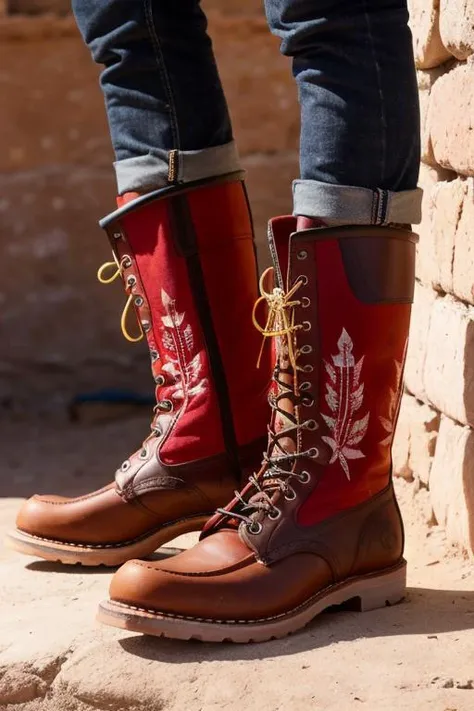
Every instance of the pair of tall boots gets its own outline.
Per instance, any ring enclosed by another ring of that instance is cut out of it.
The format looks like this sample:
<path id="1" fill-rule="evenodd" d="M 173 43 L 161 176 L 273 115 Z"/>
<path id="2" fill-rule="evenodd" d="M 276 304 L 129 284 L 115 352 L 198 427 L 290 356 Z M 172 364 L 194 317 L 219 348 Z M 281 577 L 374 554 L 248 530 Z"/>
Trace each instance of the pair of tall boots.
<path id="1" fill-rule="evenodd" d="M 398 601 L 404 596 L 406 569 L 401 518 L 391 483 L 391 445 L 399 407 L 414 281 L 415 235 L 403 227 L 354 226 L 329 228 L 305 218 L 281 217 L 270 222 L 269 239 L 274 265 L 261 279 L 261 295 L 251 315 L 256 297 L 256 265 L 250 214 L 241 175 L 234 175 L 134 198 L 103 221 L 113 249 L 116 274 L 120 274 L 149 345 L 157 399 L 151 434 L 140 449 L 121 465 L 111 485 L 78 499 L 37 495 L 23 505 L 9 541 L 22 552 L 68 563 L 123 565 L 112 578 L 109 600 L 100 605 L 99 619 L 108 624 L 153 635 L 210 641 L 261 641 L 285 635 L 303 626 L 328 606 L 354 600 L 362 611 Z M 179 534 L 204 527 L 198 545 L 164 562 L 137 561 Z M 261 332 L 274 339 L 275 349 L 264 349 L 259 369 L 255 368 L 261 346 Z"/>

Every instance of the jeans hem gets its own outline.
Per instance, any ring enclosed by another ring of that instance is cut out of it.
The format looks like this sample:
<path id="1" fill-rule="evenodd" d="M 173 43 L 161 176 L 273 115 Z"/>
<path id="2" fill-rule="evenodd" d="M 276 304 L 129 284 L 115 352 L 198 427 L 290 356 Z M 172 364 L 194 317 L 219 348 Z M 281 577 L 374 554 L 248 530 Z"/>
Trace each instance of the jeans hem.
<path id="1" fill-rule="evenodd" d="M 230 142 L 222 145 L 195 151 L 173 151 L 177 168 L 176 182 L 180 184 L 217 176 L 241 170 L 241 166 L 235 142 Z M 121 160 L 114 163 L 119 194 L 149 191 L 169 186 L 169 152 L 159 149 L 153 153 Z"/>
<path id="2" fill-rule="evenodd" d="M 294 215 L 298 215 L 338 221 L 349 224 L 362 224 L 385 225 L 390 223 L 417 224 L 421 223 L 421 204 L 423 192 L 420 188 L 400 192 L 351 186 L 337 185 L 311 180 L 296 180 L 293 184 Z"/>

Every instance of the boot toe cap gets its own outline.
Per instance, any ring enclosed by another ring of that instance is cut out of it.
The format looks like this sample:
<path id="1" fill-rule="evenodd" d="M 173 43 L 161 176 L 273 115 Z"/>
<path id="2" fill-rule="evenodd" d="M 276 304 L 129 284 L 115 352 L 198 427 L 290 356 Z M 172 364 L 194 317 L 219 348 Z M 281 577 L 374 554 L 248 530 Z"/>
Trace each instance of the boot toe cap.
<path id="1" fill-rule="evenodd" d="M 55 506 L 68 501 L 67 497 L 53 496 L 46 496 L 34 495 L 25 501 L 22 505 L 17 515 L 16 522 L 16 527 L 21 531 L 37 537 L 53 537 L 60 534 L 61 527 L 56 524 Z"/>

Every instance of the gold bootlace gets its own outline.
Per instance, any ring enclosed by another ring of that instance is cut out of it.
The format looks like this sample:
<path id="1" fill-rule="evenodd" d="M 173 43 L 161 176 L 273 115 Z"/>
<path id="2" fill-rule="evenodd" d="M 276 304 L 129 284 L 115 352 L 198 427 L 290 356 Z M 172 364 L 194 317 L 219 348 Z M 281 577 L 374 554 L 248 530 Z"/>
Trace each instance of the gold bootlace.
<path id="1" fill-rule="evenodd" d="M 294 346 L 293 333 L 301 329 L 301 325 L 294 325 L 294 307 L 300 305 L 300 300 L 291 300 L 302 284 L 300 280 L 286 293 L 280 287 L 275 287 L 271 292 L 266 290 L 265 283 L 268 275 L 273 274 L 274 268 L 270 267 L 261 274 L 259 285 L 261 295 L 255 303 L 252 315 L 253 324 L 263 336 L 262 344 L 257 363 L 257 368 L 260 364 L 266 339 L 270 337 L 284 337 L 288 348 L 289 361 L 293 369 L 297 370 L 296 357 Z M 268 308 L 268 314 L 265 326 L 261 326 L 257 319 L 256 312 L 261 303 L 267 302 Z M 291 317 L 287 314 L 291 311 Z"/>
<path id="2" fill-rule="evenodd" d="M 124 264 L 130 259 L 126 254 L 119 262 L 115 254 L 113 254 L 114 261 L 106 262 L 100 266 L 97 272 L 97 278 L 100 283 L 105 285 L 113 283 L 117 278 L 122 277 L 124 269 Z M 130 293 L 123 309 L 120 321 L 121 330 L 123 335 L 126 340 L 133 343 L 141 341 L 144 337 L 144 333 L 140 321 L 137 319 L 140 332 L 139 336 L 133 336 L 128 332 L 127 323 L 128 315 L 134 298 L 134 294 Z M 110 276 L 106 276 L 106 272 L 114 267 L 114 271 Z"/>
<path id="3" fill-rule="evenodd" d="M 297 348 L 294 335 L 303 326 L 294 324 L 295 314 L 295 307 L 300 305 L 301 301 L 293 297 L 305 282 L 299 278 L 286 294 L 282 289 L 277 287 L 270 291 L 266 289 L 265 282 L 273 268 L 269 268 L 262 275 L 260 282 L 260 296 L 255 305 L 253 312 L 253 323 L 264 337 L 263 346 L 267 337 L 281 337 L 279 360 L 275 368 L 273 379 L 279 390 L 278 394 L 270 396 L 270 404 L 273 412 L 271 425 L 268 429 L 269 437 L 268 449 L 264 456 L 264 467 L 258 476 L 252 475 L 249 479 L 249 484 L 256 492 L 247 499 L 243 497 L 247 489 L 242 492 L 234 492 L 237 502 L 232 508 L 216 510 L 224 517 L 238 520 L 246 524 L 248 531 L 255 535 L 262 530 L 262 523 L 254 518 L 256 514 L 267 515 L 277 519 L 282 512 L 277 508 L 274 496 L 278 491 L 289 501 L 297 496 L 291 486 L 291 481 L 295 479 L 305 485 L 309 480 L 309 472 L 296 470 L 295 466 L 298 460 L 318 457 L 319 453 L 317 447 L 301 450 L 298 434 L 302 430 L 315 430 L 318 426 L 315 420 L 302 420 L 299 411 L 301 405 L 311 406 L 315 402 L 308 391 L 300 392 L 298 385 L 296 374 L 301 369 L 296 362 L 302 350 Z M 264 327 L 260 325 L 256 316 L 256 312 L 262 301 L 268 304 L 268 316 Z M 275 419 L 278 415 L 282 416 L 288 424 L 280 430 L 275 430 Z M 281 401 L 290 401 L 296 409 L 296 414 L 284 406 L 280 406 Z M 288 354 L 289 368 L 281 365 L 282 358 L 286 355 L 286 349 Z M 289 438 L 295 443 L 295 449 L 287 447 Z"/>

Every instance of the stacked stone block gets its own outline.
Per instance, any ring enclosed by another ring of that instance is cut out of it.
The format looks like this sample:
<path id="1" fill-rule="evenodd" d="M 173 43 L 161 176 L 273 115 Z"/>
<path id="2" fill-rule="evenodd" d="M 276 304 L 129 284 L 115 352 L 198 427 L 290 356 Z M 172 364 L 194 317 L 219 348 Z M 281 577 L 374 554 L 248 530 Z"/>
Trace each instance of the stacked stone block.
<path id="1" fill-rule="evenodd" d="M 416 295 L 406 371 L 406 392 L 402 404 L 394 457 L 395 473 L 415 481 L 415 490 L 423 494 L 427 519 L 444 527 L 450 542 L 474 553 L 474 212 L 474 0 L 411 0 L 411 15 L 419 82 L 422 117 L 422 161 L 420 183 L 424 190 L 424 212 L 418 252 Z"/>
<path id="2" fill-rule="evenodd" d="M 111 149 L 97 71 L 71 17 L 69 0 L 0 0 L 0 98 L 0 261 L 2 265 L 0 340 L 0 404 L 10 415 L 12 408 L 33 410 L 63 407 L 75 394 L 106 387 L 127 387 L 143 391 L 149 388 L 149 361 L 144 347 L 124 343 L 119 326 L 123 297 L 121 286 L 103 287 L 94 279 L 98 265 L 111 257 L 106 239 L 96 222 L 115 207 L 115 190 Z M 246 167 L 261 260 L 266 261 L 266 222 L 271 215 L 291 210 L 291 181 L 297 174 L 299 115 L 290 62 L 279 55 L 278 42 L 267 30 L 260 0 L 231 1 L 209 0 L 202 2 L 209 15 L 209 23 L 243 161 Z"/>

